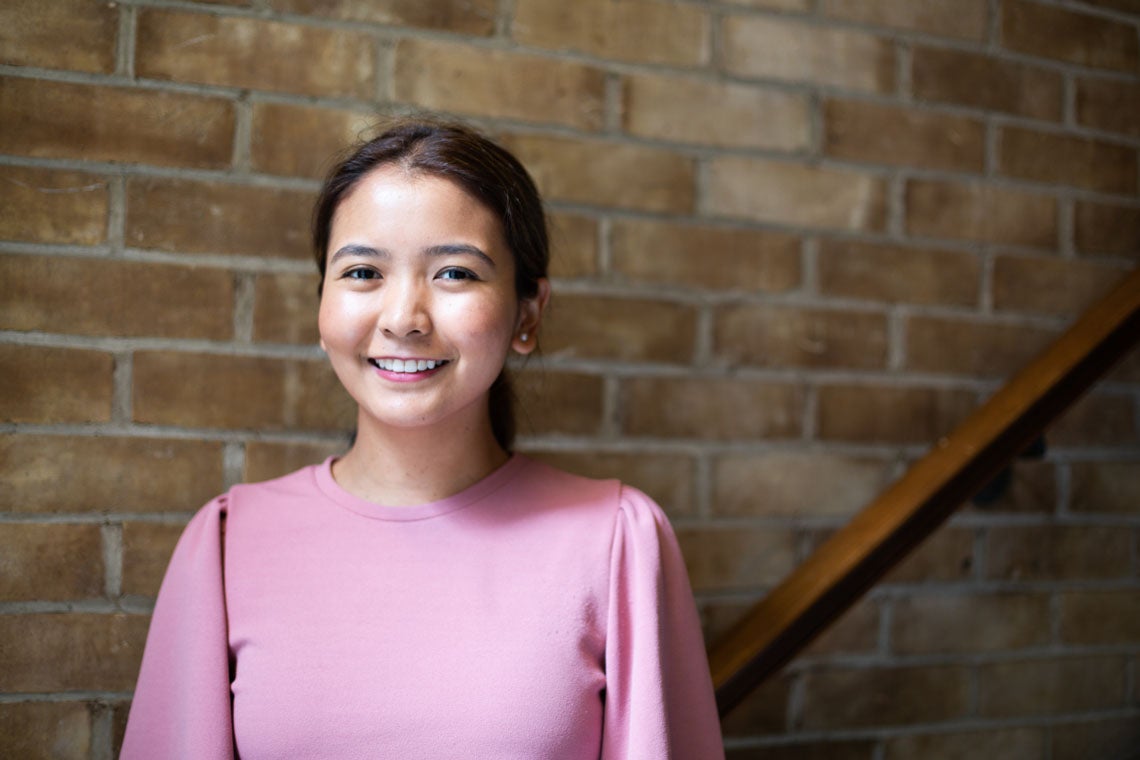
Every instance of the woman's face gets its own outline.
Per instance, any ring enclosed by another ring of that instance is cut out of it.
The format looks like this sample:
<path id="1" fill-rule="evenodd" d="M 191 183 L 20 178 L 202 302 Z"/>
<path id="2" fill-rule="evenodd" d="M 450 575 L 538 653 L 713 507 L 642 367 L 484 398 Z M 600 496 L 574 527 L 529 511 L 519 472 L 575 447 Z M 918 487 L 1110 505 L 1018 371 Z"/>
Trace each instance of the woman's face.
<path id="1" fill-rule="evenodd" d="M 319 315 L 320 342 L 342 384 L 359 405 L 363 425 L 370 419 L 384 426 L 403 428 L 443 424 L 459 426 L 489 425 L 487 392 L 504 365 L 509 349 L 528 354 L 535 340 L 520 340 L 523 329 L 533 334 L 546 296 L 520 301 L 515 290 L 515 264 L 496 216 L 454 182 L 426 174 L 410 174 L 398 167 L 381 167 L 367 174 L 340 203 L 333 215 Z"/>

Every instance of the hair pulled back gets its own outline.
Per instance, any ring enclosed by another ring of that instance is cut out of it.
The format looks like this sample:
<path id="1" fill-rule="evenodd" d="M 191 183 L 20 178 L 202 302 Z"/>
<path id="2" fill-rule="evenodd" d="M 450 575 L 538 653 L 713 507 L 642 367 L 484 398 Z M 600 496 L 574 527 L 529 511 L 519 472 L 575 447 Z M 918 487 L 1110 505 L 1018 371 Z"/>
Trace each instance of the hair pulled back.
<path id="1" fill-rule="evenodd" d="M 539 279 L 547 276 L 549 261 L 549 242 L 545 216 L 537 187 L 524 167 L 511 153 L 471 128 L 458 124 L 418 119 L 398 122 L 376 137 L 354 148 L 328 175 L 315 205 L 313 220 L 313 245 L 323 290 L 332 221 L 338 206 L 369 172 L 385 166 L 399 166 L 412 174 L 420 173 L 453 181 L 497 216 L 515 265 L 515 289 L 520 300 L 537 295 Z M 489 410 L 495 439 L 507 452 L 511 449 L 515 432 L 513 396 L 505 368 L 490 388 Z"/>

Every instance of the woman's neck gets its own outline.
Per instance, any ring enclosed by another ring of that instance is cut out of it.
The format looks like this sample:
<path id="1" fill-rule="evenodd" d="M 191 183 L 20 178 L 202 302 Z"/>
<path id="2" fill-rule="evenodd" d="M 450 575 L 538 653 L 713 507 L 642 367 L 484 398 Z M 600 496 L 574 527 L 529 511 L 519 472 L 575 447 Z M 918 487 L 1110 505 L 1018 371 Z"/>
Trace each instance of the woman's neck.
<path id="1" fill-rule="evenodd" d="M 392 506 L 407 506 L 433 502 L 461 492 L 503 465 L 510 458 L 495 439 L 489 423 L 458 431 L 453 428 L 443 432 L 432 428 L 396 429 L 379 426 L 362 414 L 358 422 L 357 437 L 350 451 L 333 464 L 333 476 L 339 485 L 354 495 L 372 502 Z"/>

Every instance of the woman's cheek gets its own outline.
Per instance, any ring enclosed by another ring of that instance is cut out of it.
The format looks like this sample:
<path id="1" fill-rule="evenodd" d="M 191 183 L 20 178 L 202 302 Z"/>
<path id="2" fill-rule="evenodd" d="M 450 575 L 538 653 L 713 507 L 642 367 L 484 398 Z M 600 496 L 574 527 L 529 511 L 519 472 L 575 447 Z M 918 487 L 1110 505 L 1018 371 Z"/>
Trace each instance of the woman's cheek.
<path id="1" fill-rule="evenodd" d="M 367 304 L 363 299 L 355 299 L 332 296 L 326 296 L 321 303 L 318 315 L 318 330 L 322 340 L 327 344 L 342 345 L 354 345 L 370 333 L 375 324 L 375 316 L 370 316 Z"/>
<path id="2" fill-rule="evenodd" d="M 458 329 L 471 340 L 492 339 L 496 341 L 508 341 L 513 333 L 515 315 L 513 309 L 501 303 L 484 299 L 474 299 L 470 301 L 450 304 L 443 314 L 449 325 Z M 444 325 L 437 324 L 435 329 L 441 329 Z"/>

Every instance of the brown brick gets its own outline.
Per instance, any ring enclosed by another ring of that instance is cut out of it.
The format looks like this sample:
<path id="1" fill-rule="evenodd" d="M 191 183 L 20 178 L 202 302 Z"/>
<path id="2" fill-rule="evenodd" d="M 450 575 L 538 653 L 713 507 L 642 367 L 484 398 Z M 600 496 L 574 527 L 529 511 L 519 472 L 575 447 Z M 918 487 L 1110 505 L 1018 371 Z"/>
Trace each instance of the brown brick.
<path id="1" fill-rule="evenodd" d="M 970 118 L 853 100 L 827 100 L 824 105 L 824 120 L 823 149 L 829 155 L 842 159 L 864 162 L 969 172 L 979 172 L 984 168 L 985 130 L 981 122 Z"/>
<path id="2" fill-rule="evenodd" d="M 332 167 L 337 156 L 348 147 L 369 136 L 376 116 L 370 112 L 327 108 L 292 104 L 256 102 L 252 107 L 251 163 L 255 170 L 272 174 L 322 179 Z"/>
<path id="3" fill-rule="evenodd" d="M 714 351 L 718 359 L 734 365 L 741 364 L 766 367 L 882 369 L 886 366 L 887 344 L 887 326 L 885 314 L 876 313 L 746 304 L 725 306 L 717 310 L 714 331 Z"/>
<path id="4" fill-rule="evenodd" d="M 842 386 L 823 386 L 819 392 L 819 437 L 824 440 L 840 440 L 889 443 L 930 443 L 948 432 L 975 407 L 975 398 L 972 392 L 942 388 L 904 387 L 897 388 L 854 385 Z"/>
<path id="5" fill-rule="evenodd" d="M 111 728 L 112 752 L 112 757 L 119 757 L 124 736 L 131 702 L 121 702 L 113 705 L 112 722 Z"/>
<path id="6" fill-rule="evenodd" d="M 768 231 L 682 224 L 652 220 L 614 220 L 611 241 L 611 265 L 614 272 L 631 281 L 684 287 L 757 292 L 784 292 L 798 287 L 801 280 L 800 241 L 795 236 Z"/>
<path id="7" fill-rule="evenodd" d="M 888 40 L 864 32 L 815 26 L 793 20 L 759 16 L 727 16 L 722 25 L 723 65 L 728 72 L 737 76 L 809 82 L 828 86 L 885 93 L 893 91 L 895 86 L 895 55 L 893 47 Z"/>
<path id="8" fill-rule="evenodd" d="M 64 512 L 151 512 L 188 511 L 198 507 L 223 488 L 222 451 L 220 443 L 183 440 L 136 438 L 17 435 L 0 436 L 0 510 L 45 514 Z"/>
<path id="9" fill-rule="evenodd" d="M 824 656 L 836 654 L 872 653 L 878 649 L 880 622 L 880 608 L 877 602 L 864 597 L 860 601 L 846 611 L 803 651 L 805 657 Z"/>
<path id="10" fill-rule="evenodd" d="M 1002 130 L 1000 148 L 1000 169 L 1004 174 L 1022 179 L 1052 184 L 1061 184 L 1109 193 L 1130 194 L 1137 190 L 1137 151 L 1133 148 L 1079 137 L 1055 135 L 1016 127 L 1007 127 Z"/>
<path id="11" fill-rule="evenodd" d="M 0 169 L 0 206 L 6 210 L 0 217 L 0 238 L 33 242 L 90 245 L 98 245 L 106 240 L 109 203 L 107 181 L 95 175 L 2 165 Z"/>
<path id="12" fill-rule="evenodd" d="M 767 452 L 758 454 L 729 454 L 716 459 L 713 469 L 714 488 L 712 504 L 713 514 L 731 516 L 850 516 L 871 501 L 889 481 L 889 463 L 874 459 L 816 452 Z"/>
<path id="13" fill-rule="evenodd" d="M 91 755 L 92 733 L 91 716 L 87 704 L 79 702 L 21 702 L 0 704 L 0 756 L 25 760 L 87 760 Z"/>
<path id="14" fill-rule="evenodd" d="M 973 575 L 974 559 L 974 531 L 952 527 L 943 527 L 930 536 L 898 564 L 887 573 L 882 583 L 911 583 L 958 582 L 970 579 Z"/>
<path id="15" fill-rule="evenodd" d="M 833 296 L 926 305 L 972 306 L 977 304 L 981 274 L 981 264 L 977 256 L 971 253 L 849 241 L 821 240 L 818 258 L 819 286 L 822 293 Z"/>
<path id="16" fill-rule="evenodd" d="M 1056 243 L 1057 211 L 1056 201 L 1050 197 L 976 182 L 964 184 L 924 180 L 910 180 L 906 188 L 906 229 L 911 235 L 1052 248 Z"/>
<path id="17" fill-rule="evenodd" d="M 0 421 L 33 423 L 106 422 L 111 419 L 113 356 L 106 353 L 84 350 L 8 344 L 0 346 Z"/>
<path id="18" fill-rule="evenodd" d="M 517 0 L 511 30 L 513 38 L 524 45 L 577 52 L 599 57 L 624 61 L 689 66 L 703 64 L 708 58 L 708 13 L 698 7 L 655 0 L 624 0 L 618 3 L 607 0 L 582 0 L 569 4 L 556 0 Z"/>
<path id="19" fill-rule="evenodd" d="M 1081 65 L 1118 70 L 1134 74 L 1140 64 L 1140 49 L 1135 26 L 1117 21 L 1024 0 L 1010 0 L 1004 3 L 1001 24 L 1001 40 L 1004 46 L 1013 51 L 1055 59 Z"/>
<path id="20" fill-rule="evenodd" d="M 305 466 L 318 464 L 328 457 L 344 453 L 348 447 L 346 441 L 334 441 L 318 443 L 279 443 L 263 441 L 252 441 L 246 445 L 244 467 L 242 476 L 243 482 L 254 482 L 272 479 L 288 474 Z"/>
<path id="21" fill-rule="evenodd" d="M 10 293 L 0 306 L 0 326 L 8 329 L 92 335 L 143 336 L 221 340 L 232 336 L 233 286 L 229 271 L 95 258 L 14 255 L 0 257 L 0 279 L 6 283 Z"/>
<path id="22" fill-rule="evenodd" d="M 695 464 L 689 456 L 681 454 L 651 453 L 599 452 L 595 450 L 588 451 L 529 451 L 531 456 L 557 467 L 589 477 L 605 479 L 616 478 L 643 491 L 656 501 L 672 515 L 687 515 L 695 512 L 694 493 L 696 473 Z"/>
<path id="23" fill-rule="evenodd" d="M 426 28 L 463 34 L 488 36 L 494 32 L 495 0 L 372 0 L 362 3 L 355 0 L 269 0 L 268 6 L 275 11 L 292 14 L 312 15 L 343 21 Z"/>
<path id="24" fill-rule="evenodd" d="M 550 275 L 554 277 L 576 278 L 596 275 L 598 270 L 598 223 L 594 218 L 577 214 L 561 213 L 549 215 L 548 221 L 551 251 Z"/>
<path id="25" fill-rule="evenodd" d="M 1119 514 L 1123 515 L 1140 514 L 1140 458 L 1135 461 L 1118 461 L 1076 462 L 1071 465 L 1071 498 L 1070 509 L 1076 512 Z"/>
<path id="26" fill-rule="evenodd" d="M 665 150 L 596 140 L 582 140 L 563 137 L 532 135 L 510 135 L 502 141 L 503 145 L 517 155 L 530 172 L 547 200 L 652 211 L 686 213 L 693 209 L 695 193 L 695 167 L 692 159 Z"/>
<path id="27" fill-rule="evenodd" d="M 355 429 L 359 409 L 354 400 L 346 392 L 327 361 L 296 362 L 288 368 L 286 379 L 287 399 L 286 420 L 289 427 L 296 427 L 346 432 Z"/>
<path id="28" fill-rule="evenodd" d="M 128 691 L 134 686 L 149 621 L 148 617 L 140 615 L 76 613 L 45 613 L 47 614 L 0 615 L 0 689 L 6 692 L 99 691 Z"/>
<path id="29" fill-rule="evenodd" d="M 985 569 L 988 578 L 1015 581 L 1058 580 L 1070 581 L 1087 578 L 1122 578 L 1131 575 L 1131 537 L 1125 532 L 1113 527 L 1048 525 L 1041 526 L 993 527 L 988 530 Z"/>
<path id="30" fill-rule="evenodd" d="M 906 367 L 912 370 L 935 373 L 964 374 L 976 377 L 1005 377 L 1019 370 L 1049 345 L 1055 335 L 1054 331 L 1028 326 L 915 316 L 906 320 Z"/>
<path id="31" fill-rule="evenodd" d="M 1101 79 L 1082 78 L 1077 80 L 1076 101 L 1076 113 L 1078 123 L 1095 129 L 1135 136 L 1140 135 L 1140 119 L 1135 118 L 1140 112 L 1140 84 L 1134 81 L 1129 82 Z"/>
<path id="32" fill-rule="evenodd" d="M 1043 729 L 1027 727 L 968 731 L 956 733 L 923 734 L 900 736 L 887 739 L 885 746 L 884 760 L 913 760 L 920 757 L 929 760 L 970 760 L 981 757 L 992 757 L 1004 760 L 1039 760 L 1045 756 L 1045 734 Z"/>
<path id="33" fill-rule="evenodd" d="M 508 51 L 426 40 L 407 39 L 399 42 L 395 52 L 394 89 L 396 100 L 422 107 L 468 114 L 556 124 L 595 132 L 603 126 L 605 103 L 605 82 L 602 70 L 575 62 L 520 54 Z"/>
<path id="34" fill-rule="evenodd" d="M 1059 73 L 1016 62 L 967 51 L 916 46 L 912 52 L 912 90 L 916 99 L 934 101 L 1058 122 L 1062 116 L 1062 78 Z"/>
<path id="35" fill-rule="evenodd" d="M 1084 5 L 1096 7 L 1111 10 L 1121 11 L 1127 13 L 1140 13 L 1140 0 L 1082 0 Z"/>
<path id="36" fill-rule="evenodd" d="M 309 223 L 314 194 L 304 191 L 192 180 L 138 177 L 127 182 L 127 216 L 126 243 L 133 247 L 188 253 L 212 253 L 305 259 L 311 256 L 309 237 Z"/>
<path id="37" fill-rule="evenodd" d="M 881 230 L 885 222 L 885 184 L 882 178 L 849 170 L 819 167 L 760 159 L 731 157 L 717 157 L 710 162 L 707 195 L 705 206 L 706 213 L 788 225 L 817 226 L 851 230 Z"/>
<path id="38" fill-rule="evenodd" d="M 1111 10 L 1121 11 L 1127 13 L 1140 13 L 1140 0 L 1082 0 L 1084 5 Z"/>
<path id="39" fill-rule="evenodd" d="M 1065 260 L 1049 257 L 998 256 L 994 260 L 992 281 L 994 309 L 1073 316 L 1078 315 L 1094 304 L 1128 273 L 1119 267 L 1084 261 Z"/>
<path id="40" fill-rule="evenodd" d="M 988 12 L 986 0 L 967 0 L 948 4 L 939 0 L 823 0 L 820 5 L 824 15 L 848 21 L 884 26 L 936 35 L 983 42 L 986 35 Z"/>
<path id="41" fill-rule="evenodd" d="M 806 96 L 752 85 L 719 82 L 688 76 L 669 76 L 650 74 L 629 75 L 624 81 L 622 118 L 624 127 L 630 134 L 649 138 L 714 146 L 799 151 L 809 147 L 811 136 L 809 104 Z"/>
<path id="42" fill-rule="evenodd" d="M 970 679 L 966 668 L 946 666 L 830 669 L 807 672 L 804 677 L 804 704 L 797 728 L 808 731 L 847 728 L 900 725 L 942 721 L 965 717 L 969 708 Z"/>
<path id="43" fill-rule="evenodd" d="M 783 733 L 786 724 L 790 698 L 792 678 L 786 675 L 781 677 L 774 677 L 764 681 L 754 690 L 749 693 L 722 721 L 722 734 L 727 737 Z"/>
<path id="44" fill-rule="evenodd" d="M 1125 662 L 1121 657 L 1098 656 L 991 663 L 978 667 L 979 714 L 984 717 L 1007 717 L 1027 715 L 1058 714 L 1110 709 L 1124 706 Z"/>
<path id="45" fill-rule="evenodd" d="M 0 152 L 43 158 L 72 158 L 90 161 L 108 161 L 180 167 L 223 168 L 230 165 L 235 118 L 232 104 L 222 99 L 188 94 L 28 79 L 0 78 L 0 112 L 5 113 L 5 129 L 0 131 Z"/>
<path id="46" fill-rule="evenodd" d="M 624 428 L 627 434 L 721 440 L 752 438 L 795 438 L 801 435 L 804 398 L 799 386 L 728 378 L 685 377 L 681 378 L 632 378 L 624 384 Z"/>
<path id="47" fill-rule="evenodd" d="M 298 362 L 254 357 L 164 352 L 140 352 L 135 355 L 133 379 L 133 415 L 136 422 L 195 427 L 262 428 L 279 429 L 287 427 L 293 400 L 288 395 L 298 392 L 290 381 L 298 379 Z"/>
<path id="48" fill-rule="evenodd" d="M 693 588 L 698 591 L 742 589 L 770 586 L 783 579 L 795 564 L 795 536 L 792 531 L 767 528 L 706 528 L 680 528 L 677 533 Z"/>
<path id="49" fill-rule="evenodd" d="M 539 344 L 545 352 L 563 357 L 598 357 L 632 361 L 686 363 L 692 360 L 694 349 L 696 315 L 691 307 L 663 301 L 578 295 L 563 295 L 546 312 Z"/>
<path id="50" fill-rule="evenodd" d="M 142 522 L 128 522 L 123 524 L 122 535 L 122 591 L 123 595 L 156 596 L 172 553 L 184 526 L 180 524 L 173 524 Z"/>
<path id="51" fill-rule="evenodd" d="M 1082 253 L 1100 253 L 1117 254 L 1135 260 L 1140 260 L 1140 206 L 1126 206 L 1077 201 L 1075 215 L 1075 245 Z"/>
<path id="52" fill-rule="evenodd" d="M 1104 379 L 1108 382 L 1140 382 L 1140 347 L 1134 347 L 1131 351 L 1124 356 L 1115 367 L 1110 370 Z"/>
<path id="53" fill-rule="evenodd" d="M 946 652 L 984 652 L 1047 646 L 1050 640 L 1049 601 L 1047 594 L 1008 594 L 920 596 L 899 599 L 894 604 L 890 637 L 892 650 L 899 654 L 926 654 Z"/>
<path id="54" fill-rule="evenodd" d="M 1060 447 L 1081 446 L 1094 446 L 1133 445 L 1137 442 L 1136 410 L 1134 400 L 1126 395 L 1093 394 L 1084 396 L 1063 413 L 1046 433 L 1047 440 L 1052 444 Z"/>
<path id="55" fill-rule="evenodd" d="M 257 275 L 254 290 L 253 336 L 255 341 L 291 343 L 316 344 L 318 340 L 317 317 L 319 298 L 317 294 L 318 277 L 315 271 L 311 274 L 269 273 Z"/>
<path id="56" fill-rule="evenodd" d="M 1127 758 L 1140 743 L 1140 722 L 1132 715 L 1127 717 L 1068 722 L 1053 721 L 1051 731 L 1052 760 L 1087 760 L 1091 757 L 1104 758 Z"/>
<path id="57" fill-rule="evenodd" d="M 602 425 L 603 405 L 603 382 L 601 377 L 584 373 L 547 371 L 540 366 L 533 366 L 513 375 L 516 400 L 515 410 L 519 434 L 553 434 L 586 435 L 597 433 Z"/>
<path id="58" fill-rule="evenodd" d="M 36 0 L 10 0 L 0 5 L 0 63 L 111 74 L 115 66 L 115 50 L 119 16 L 115 4 L 82 0 L 57 0 L 47 3 Z"/>
<path id="59" fill-rule="evenodd" d="M 0 534 L 0 600 L 76 600 L 102 596 L 104 589 L 104 571 L 100 525 L 15 523 L 4 526 Z"/>
<path id="60" fill-rule="evenodd" d="M 169 10 L 140 9 L 137 22 L 135 69 L 142 77 L 252 89 L 289 92 L 311 95 L 369 98 L 375 91 L 375 56 L 372 40 L 364 33 L 236 16 L 221 16 Z"/>
<path id="61" fill-rule="evenodd" d="M 1053 514 L 1057 507 L 1057 476 L 1055 464 L 1048 462 L 1038 462 L 1023 460 L 1013 460 L 1011 474 L 1011 480 L 1007 489 L 997 500 L 983 505 L 974 505 L 974 509 L 988 513 L 1000 513 L 1004 512 L 1019 513 Z"/>
<path id="62" fill-rule="evenodd" d="M 870 740 L 821 740 L 816 741 L 798 742 L 790 744 L 730 747 L 726 748 L 726 760 L 873 760 L 876 743 Z"/>
<path id="63" fill-rule="evenodd" d="M 810 10 L 812 0 L 728 0 L 729 4 L 738 6 L 756 8 L 775 10 L 799 12 L 806 12 Z"/>
<path id="64" fill-rule="evenodd" d="M 1140 597 L 1134 589 L 1099 591 L 1086 590 L 1060 593 L 1061 607 L 1060 636 L 1065 644 L 1087 645 L 1130 644 L 1140 639 Z M 1116 671 L 1121 674 L 1122 667 Z"/>
<path id="65" fill-rule="evenodd" d="M 705 640 L 711 648 L 715 646 L 717 642 L 725 636 L 759 600 L 761 593 L 746 594 L 734 594 L 731 600 L 717 598 L 702 603 L 698 601 L 698 608 Z"/>

